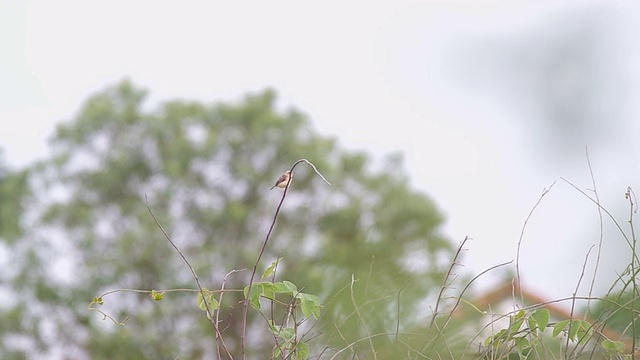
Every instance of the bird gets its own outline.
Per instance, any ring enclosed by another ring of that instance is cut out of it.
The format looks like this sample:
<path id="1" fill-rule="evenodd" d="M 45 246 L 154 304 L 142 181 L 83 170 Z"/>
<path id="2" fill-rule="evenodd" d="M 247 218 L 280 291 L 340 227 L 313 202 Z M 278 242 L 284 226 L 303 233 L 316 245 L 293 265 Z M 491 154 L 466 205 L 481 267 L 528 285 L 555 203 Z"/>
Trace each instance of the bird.
<path id="1" fill-rule="evenodd" d="M 269 189 L 271 190 L 276 187 L 280 188 L 281 189 L 285 189 L 290 182 L 292 177 L 292 172 L 288 170 L 283 174 L 283 175 L 278 178 L 274 185 Z"/>

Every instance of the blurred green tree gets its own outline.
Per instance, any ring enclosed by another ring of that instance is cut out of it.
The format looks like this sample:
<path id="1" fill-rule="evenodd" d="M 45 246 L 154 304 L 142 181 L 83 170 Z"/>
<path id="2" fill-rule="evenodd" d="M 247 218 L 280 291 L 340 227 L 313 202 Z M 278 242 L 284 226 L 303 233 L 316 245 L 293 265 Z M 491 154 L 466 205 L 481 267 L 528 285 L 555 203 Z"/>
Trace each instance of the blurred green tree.
<path id="1" fill-rule="evenodd" d="M 214 358 L 215 337 L 203 312 L 197 308 L 195 293 L 167 293 L 163 302 L 152 302 L 146 294 L 121 293 L 108 297 L 101 309 L 120 320 L 131 317 L 123 328 L 86 309 L 89 300 L 103 292 L 120 288 L 145 289 L 194 288 L 194 281 L 187 267 L 166 241 L 145 208 L 145 195 L 153 212 L 195 268 L 204 287 L 218 289 L 225 273 L 233 269 L 250 269 L 230 276 L 225 288 L 244 288 L 282 192 L 269 189 L 275 180 L 299 158 L 308 158 L 334 185 L 327 186 L 307 167 L 299 165 L 260 269 L 282 255 L 277 275 L 328 301 L 322 317 L 307 329 L 319 348 L 340 348 L 371 333 L 394 330 L 397 322 L 410 326 L 424 310 L 419 305 L 440 283 L 453 247 L 437 232 L 443 219 L 428 196 L 411 189 L 399 156 L 391 156 L 382 163 L 373 163 L 365 153 L 341 150 L 334 139 L 316 134 L 305 116 L 295 109 L 278 110 L 274 90 L 249 95 L 240 102 L 208 104 L 179 100 L 165 102 L 152 109 L 144 103 L 147 92 L 126 81 L 91 96 L 72 120 L 59 125 L 50 143 L 53 155 L 30 168 L 33 195 L 27 212 L 29 229 L 19 242 L 7 242 L 14 255 L 10 258 L 11 276 L 5 280 L 17 302 L 0 319 L 2 324 L 13 315 L 12 328 L 1 327 L 3 341 L 2 358 L 23 352 L 33 357 L 61 355 L 69 359 L 187 359 Z M 233 354 L 239 354 L 242 310 L 240 293 L 226 296 L 221 326 Z M 263 358 L 271 349 L 266 323 L 252 309 L 248 330 L 249 358 Z M 371 347 L 353 347 L 353 351 L 367 355 Z M 402 312 L 396 313 L 397 301 L 402 301 Z M 383 346 L 387 338 L 375 338 Z M 360 307 L 356 315 L 353 301 Z"/>
<path id="2" fill-rule="evenodd" d="M 22 221 L 29 196 L 28 171 L 12 171 L 0 155 L 0 264 L 12 255 L 12 250 L 23 247 L 19 240 L 24 232 Z M 3 358 L 18 358 L 22 355 L 18 352 L 13 352 L 10 346 L 11 342 L 15 341 L 15 331 L 22 326 L 21 321 L 26 305 L 18 303 L 16 298 L 9 295 L 12 281 L 17 278 L 17 269 L 6 266 L 1 266 L 0 277 L 0 295 L 3 300 L 0 304 L 0 352 Z M 22 263 L 28 264 L 34 257 L 22 259 Z M 22 328 L 28 331 L 28 327 Z"/>
<path id="3" fill-rule="evenodd" d="M 620 334 L 627 338 L 633 338 L 635 335 L 636 341 L 640 338 L 640 319 L 638 315 L 638 309 L 640 309 L 640 300 L 637 294 L 639 290 L 635 290 L 630 286 L 627 290 L 614 293 L 605 297 L 605 301 L 598 301 L 591 309 L 590 316 L 598 321 L 605 322 L 607 327 L 616 331 Z"/>
<path id="4" fill-rule="evenodd" d="M 0 148 L 0 238 L 10 245 L 14 243 L 22 234 L 21 217 L 25 209 L 25 202 L 29 194 L 27 181 L 28 171 L 12 171 L 4 161 L 3 154 Z"/>

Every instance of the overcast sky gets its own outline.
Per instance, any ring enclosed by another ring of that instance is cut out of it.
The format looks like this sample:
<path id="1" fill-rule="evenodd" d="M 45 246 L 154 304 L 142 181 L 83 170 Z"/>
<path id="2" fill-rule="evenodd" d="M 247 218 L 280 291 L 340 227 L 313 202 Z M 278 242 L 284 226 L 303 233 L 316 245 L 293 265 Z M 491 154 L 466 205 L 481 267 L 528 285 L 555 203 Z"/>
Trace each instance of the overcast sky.
<path id="1" fill-rule="evenodd" d="M 46 140 L 58 122 L 72 118 L 88 95 L 126 77 L 151 91 L 151 103 L 177 97 L 204 101 L 239 100 L 245 93 L 271 87 L 277 90 L 282 107 L 293 106 L 308 114 L 319 133 L 338 137 L 344 148 L 368 151 L 378 157 L 395 150 L 404 154 L 413 185 L 433 197 L 448 219 L 442 231 L 456 244 L 467 235 L 473 237 L 464 258 L 465 271 L 472 275 L 500 262 L 514 259 L 523 222 L 543 191 L 562 175 L 583 189 L 591 186 L 584 150 L 588 146 L 602 199 L 624 227 L 629 216 L 623 195 L 628 185 L 640 189 L 640 163 L 638 94 L 640 79 L 637 37 L 640 7 L 616 1 L 396 1 L 304 2 L 298 1 L 212 2 L 184 1 L 175 6 L 155 1 L 111 1 L 98 4 L 80 1 L 10 1 L 0 1 L 0 145 L 9 164 L 18 168 L 47 155 Z M 597 208 L 577 192 L 559 180 L 531 218 L 522 243 L 521 269 L 524 285 L 550 299 L 572 295 L 589 248 L 599 241 Z M 625 253 L 624 241 L 612 228 L 606 228 L 603 258 L 613 259 Z M 609 261 L 600 271 L 596 289 L 604 291 L 624 264 Z M 588 120 L 564 123 L 565 103 L 585 103 L 575 118 Z M 585 39 L 585 47 L 574 47 L 576 39 Z M 486 287 L 498 279 L 487 277 Z"/>

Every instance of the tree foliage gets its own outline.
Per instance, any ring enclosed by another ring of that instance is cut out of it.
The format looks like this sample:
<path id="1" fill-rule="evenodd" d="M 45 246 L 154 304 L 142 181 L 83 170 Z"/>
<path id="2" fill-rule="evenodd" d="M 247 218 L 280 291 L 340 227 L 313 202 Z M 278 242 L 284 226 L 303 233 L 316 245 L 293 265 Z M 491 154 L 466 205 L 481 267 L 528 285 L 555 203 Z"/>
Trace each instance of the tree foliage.
<path id="1" fill-rule="evenodd" d="M 0 159 L 0 238 L 9 244 L 11 244 L 22 235 L 21 216 L 25 209 L 25 203 L 28 192 L 27 179 L 28 175 L 28 171 L 13 171 Z"/>
<path id="2" fill-rule="evenodd" d="M 319 295 L 326 304 L 319 321 L 307 329 L 319 345 L 339 348 L 370 333 L 395 329 L 395 323 L 410 324 L 427 311 L 418 307 L 443 276 L 443 259 L 452 252 L 450 244 L 437 232 L 442 219 L 430 198 L 411 188 L 398 156 L 374 163 L 366 153 L 342 150 L 335 139 L 317 134 L 304 114 L 294 109 L 279 109 L 274 90 L 248 95 L 240 102 L 207 104 L 182 100 L 167 101 L 154 107 L 146 103 L 147 92 L 125 81 L 91 96 L 72 119 L 59 125 L 51 141 L 51 156 L 30 168 L 31 207 L 21 214 L 29 221 L 29 229 L 18 242 L 7 242 L 14 254 L 10 266 L 16 270 L 5 282 L 11 284 L 15 304 L 6 310 L 0 323 L 13 319 L 12 328 L 0 327 L 4 341 L 0 356 L 4 358 L 23 352 L 51 356 L 62 350 L 66 359 L 112 359 L 116 358 L 183 359 L 212 358 L 215 341 L 210 325 L 198 306 L 196 292 L 165 292 L 163 302 L 152 302 L 146 294 L 118 293 L 105 299 L 104 311 L 117 319 L 131 318 L 123 328 L 115 325 L 85 307 L 93 297 L 112 289 L 193 289 L 195 285 L 189 270 L 165 240 L 149 213 L 144 200 L 189 260 L 208 289 L 220 288 L 225 272 L 252 268 L 282 192 L 268 190 L 276 179 L 299 158 L 309 158 L 333 184 L 327 187 L 309 168 L 298 167 L 261 267 L 282 256 L 276 275 L 296 283 L 305 292 Z M 239 353 L 242 293 L 229 293 L 223 312 L 222 324 L 233 354 Z M 269 350 L 266 322 L 253 311 L 249 320 L 249 355 L 260 358 Z M 249 270 L 230 275 L 225 288 L 241 290 L 248 282 Z M 397 301 L 401 301 L 403 312 L 396 314 Z"/>

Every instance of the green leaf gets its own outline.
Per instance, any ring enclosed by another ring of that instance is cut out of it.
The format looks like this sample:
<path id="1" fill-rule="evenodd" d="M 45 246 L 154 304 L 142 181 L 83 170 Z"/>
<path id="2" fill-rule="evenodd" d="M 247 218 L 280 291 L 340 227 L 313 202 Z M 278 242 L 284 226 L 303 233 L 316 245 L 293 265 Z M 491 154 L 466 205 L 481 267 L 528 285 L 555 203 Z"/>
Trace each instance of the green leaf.
<path id="1" fill-rule="evenodd" d="M 282 258 L 283 257 L 279 257 L 277 260 L 273 261 L 269 267 L 267 267 L 267 268 L 263 274 L 261 279 L 264 279 L 273 274 L 279 262 Z"/>
<path id="2" fill-rule="evenodd" d="M 557 323 L 556 324 L 553 329 L 552 336 L 552 337 L 556 337 L 559 333 L 563 331 L 565 328 L 570 322 L 570 320 L 564 320 Z"/>
<path id="3" fill-rule="evenodd" d="M 568 336 L 571 341 L 575 341 L 577 339 L 577 335 L 579 328 L 580 330 L 581 322 L 579 321 L 571 321 L 569 326 L 569 332 Z"/>
<path id="4" fill-rule="evenodd" d="M 293 295 L 297 293 L 298 291 L 297 286 L 291 282 L 286 280 L 284 281 L 283 282 L 284 286 L 288 289 L 289 293 Z"/>
<path id="5" fill-rule="evenodd" d="M 297 359 L 305 360 L 309 358 L 309 352 L 310 354 L 309 348 L 307 344 L 303 342 L 299 342 L 297 345 L 297 352 L 298 354 Z"/>
<path id="6" fill-rule="evenodd" d="M 537 328 L 541 330 L 539 331 L 544 331 L 544 330 L 547 326 L 549 322 L 550 316 L 549 310 L 547 309 L 540 309 L 535 311 L 531 314 L 530 318 L 534 320 L 537 325 Z"/>
<path id="7" fill-rule="evenodd" d="M 318 296 L 304 293 L 299 293 L 296 297 L 300 299 L 301 307 L 302 312 L 305 317 L 309 317 L 312 316 L 317 319 L 320 315 L 321 310 L 320 299 Z"/>
<path id="8" fill-rule="evenodd" d="M 206 311 L 205 300 L 211 312 L 217 309 L 219 305 L 218 301 L 214 298 L 214 293 L 209 291 L 205 288 L 203 288 L 203 291 L 205 295 L 204 299 L 201 291 L 200 293 L 199 291 L 197 299 L 198 307 L 202 310 Z"/>
<path id="9" fill-rule="evenodd" d="M 150 294 L 150 298 L 155 301 L 160 301 L 163 299 L 164 293 L 165 292 L 157 292 L 156 290 L 152 290 Z"/>
<path id="10" fill-rule="evenodd" d="M 262 282 L 263 290 L 263 295 L 264 297 L 272 300 L 276 298 L 275 297 L 274 284 L 270 282 Z"/>
<path id="11" fill-rule="evenodd" d="M 274 353 L 272 357 L 273 358 L 279 358 L 282 351 L 283 344 L 279 344 L 279 346 L 276 346 L 275 351 L 274 349 Z"/>
<path id="12" fill-rule="evenodd" d="M 251 292 L 250 296 L 248 296 L 250 303 L 253 307 L 259 310 L 261 308 L 260 299 L 264 292 L 262 283 L 254 283 L 251 288 Z M 247 298 L 247 292 L 250 286 L 246 286 L 244 289 L 245 298 Z"/>
<path id="13" fill-rule="evenodd" d="M 511 320 L 511 324 L 509 328 L 509 332 L 510 334 L 514 334 L 518 332 L 520 328 L 524 321 L 525 312 L 524 310 L 520 310 L 517 314 L 510 319 Z"/>
<path id="14" fill-rule="evenodd" d="M 493 336 L 490 336 L 486 338 L 484 342 L 484 346 L 488 346 L 493 342 L 494 338 Z"/>
<path id="15" fill-rule="evenodd" d="M 288 341 L 292 340 L 294 336 L 294 329 L 290 328 L 283 328 L 280 326 L 274 323 L 270 319 L 269 324 L 269 328 L 271 332 L 275 335 L 280 337 L 285 340 Z"/>
<path id="16" fill-rule="evenodd" d="M 269 323 L 269 328 L 274 335 L 278 333 L 280 328 L 280 326 L 275 324 L 272 320 L 269 320 L 268 325 Z"/>
<path id="17" fill-rule="evenodd" d="M 501 348 L 507 340 L 507 329 L 502 329 L 497 332 L 497 333 L 492 336 L 491 336 L 485 340 L 485 344 L 486 346 L 490 346 L 494 349 L 492 350 L 497 350 Z"/>
<path id="18" fill-rule="evenodd" d="M 623 342 L 619 341 L 614 341 L 607 339 L 602 341 L 602 345 L 603 349 L 607 352 L 609 356 L 611 356 L 615 354 L 620 354 L 624 353 L 626 349 L 626 345 Z"/>
<path id="19" fill-rule="evenodd" d="M 291 292 L 292 295 L 298 292 L 298 288 L 294 283 L 285 280 L 285 281 L 282 282 Z"/>
<path id="20" fill-rule="evenodd" d="M 580 345 L 583 345 L 587 343 L 591 338 L 593 334 L 593 326 L 587 321 L 581 320 L 583 321 L 579 321 L 580 326 L 579 327 L 577 334 L 577 338 L 579 342 Z"/>
<path id="21" fill-rule="evenodd" d="M 520 353 L 522 353 L 531 347 L 529 340 L 525 337 L 519 337 L 521 338 L 517 338 L 517 347 Z"/>
<path id="22" fill-rule="evenodd" d="M 274 285 L 274 291 L 277 293 L 294 295 L 297 293 L 297 289 L 296 285 L 288 281 L 285 281 L 281 282 L 276 282 Z"/>
<path id="23" fill-rule="evenodd" d="M 98 304 L 99 305 L 103 305 L 104 303 L 103 298 L 101 297 L 94 297 L 92 303 Z"/>
<path id="24" fill-rule="evenodd" d="M 292 340 L 294 337 L 294 329 L 292 328 L 282 328 L 278 335 L 283 339 L 288 342 Z"/>
<path id="25" fill-rule="evenodd" d="M 493 336 L 491 342 L 494 342 L 505 341 L 507 336 L 507 329 L 501 329 L 494 335 Z"/>

